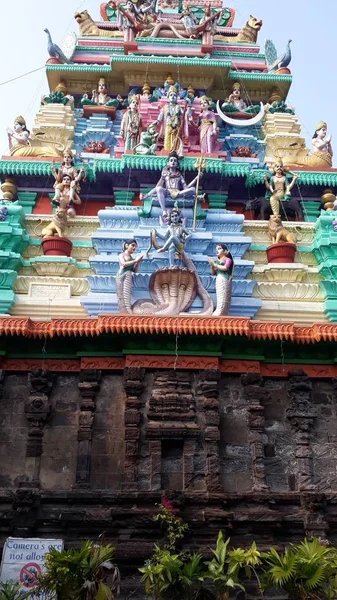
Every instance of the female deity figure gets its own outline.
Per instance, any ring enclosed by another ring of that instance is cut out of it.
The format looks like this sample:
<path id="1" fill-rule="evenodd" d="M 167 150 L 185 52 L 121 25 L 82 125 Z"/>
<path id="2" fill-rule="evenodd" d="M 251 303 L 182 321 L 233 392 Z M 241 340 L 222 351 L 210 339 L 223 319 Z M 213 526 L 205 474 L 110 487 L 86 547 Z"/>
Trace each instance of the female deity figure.
<path id="1" fill-rule="evenodd" d="M 323 121 L 318 121 L 312 140 L 312 144 L 315 149 L 311 155 L 308 149 L 300 149 L 296 152 L 283 158 L 283 164 L 285 165 L 304 166 L 319 169 L 326 169 L 331 168 L 333 153 L 331 142 L 332 136 L 327 134 L 327 124 Z"/>
<path id="2" fill-rule="evenodd" d="M 215 261 L 209 257 L 208 260 L 210 266 L 211 274 L 217 277 L 215 282 L 216 292 L 216 300 L 217 304 L 216 309 L 213 313 L 213 316 L 223 316 L 228 315 L 231 301 L 232 289 L 232 282 L 234 266 L 233 258 L 226 245 L 224 244 L 217 244 L 216 249 L 216 257 Z"/>
<path id="3" fill-rule="evenodd" d="M 161 110 L 157 119 L 156 124 L 162 123 L 162 128 L 164 140 L 164 150 L 177 152 L 178 156 L 182 156 L 183 150 L 183 143 L 180 135 L 180 131 L 183 119 L 184 112 L 178 103 L 178 98 L 177 89 L 172 85 L 167 92 L 167 102 Z"/>
<path id="4" fill-rule="evenodd" d="M 41 134 L 38 136 L 30 137 L 30 133 L 27 128 L 25 120 L 21 115 L 15 119 L 14 126 L 14 130 L 7 128 L 7 132 L 9 143 L 10 156 L 23 156 L 39 158 L 40 157 L 59 157 L 64 149 L 63 145 L 50 139 L 47 139 L 46 134 Z"/>
<path id="5" fill-rule="evenodd" d="M 186 184 L 184 178 L 179 169 L 178 155 L 174 152 L 171 152 L 168 159 L 167 164 L 162 170 L 161 177 L 155 188 L 154 188 L 144 196 L 140 196 L 142 201 L 152 196 L 156 195 L 164 216 L 166 216 L 166 199 L 172 199 L 177 201 L 180 199 L 188 199 L 190 200 L 195 198 L 197 177 L 192 180 L 189 184 Z"/>
<path id="6" fill-rule="evenodd" d="M 187 4 L 183 4 L 182 9 L 182 14 L 181 19 L 187 34 L 189 38 L 194 39 L 197 37 L 197 29 L 196 31 L 197 22 L 190 8 Z"/>
<path id="7" fill-rule="evenodd" d="M 232 92 L 225 102 L 222 105 L 222 111 L 225 113 L 245 112 L 249 114 L 257 114 L 260 110 L 260 105 L 252 105 L 248 107 L 245 101 L 241 97 L 241 85 L 238 81 L 233 84 Z"/>
<path id="8" fill-rule="evenodd" d="M 129 96 L 129 106 L 123 116 L 121 124 L 120 136 L 124 139 L 125 151 L 129 150 L 133 150 L 139 141 L 142 125 L 142 121 L 141 116 L 139 112 L 139 96 L 135 95 Z"/>
<path id="9" fill-rule="evenodd" d="M 176 207 L 174 207 L 169 215 L 167 231 L 163 234 L 158 233 L 157 230 L 152 230 L 150 234 L 150 244 L 146 252 L 147 257 L 152 247 L 156 249 L 159 252 L 164 252 L 168 251 L 169 255 L 169 262 L 170 266 L 174 266 L 174 258 L 175 252 L 181 255 L 184 249 L 186 241 L 190 235 L 188 231 L 184 228 L 181 211 Z M 163 246 L 159 246 L 157 239 L 164 241 Z"/>
<path id="10" fill-rule="evenodd" d="M 14 130 L 7 128 L 7 132 L 9 144 L 9 148 L 11 152 L 16 147 L 29 145 L 29 139 L 30 133 L 28 129 L 26 128 L 26 124 L 25 120 L 21 115 L 15 119 L 14 126 Z"/>
<path id="11" fill-rule="evenodd" d="M 325 162 L 328 167 L 332 167 L 332 162 L 333 152 L 331 142 L 332 136 L 327 134 L 327 125 L 325 121 L 320 121 L 317 125 L 312 140 L 312 144 L 315 149 L 313 154 L 316 159 L 320 159 Z"/>
<path id="12" fill-rule="evenodd" d="M 189 121 L 199 129 L 200 135 L 200 151 L 202 155 L 212 153 L 214 153 L 216 148 L 217 135 L 219 130 L 217 126 L 217 118 L 214 112 L 210 110 L 211 100 L 205 96 L 201 96 L 200 101 L 201 111 L 197 123 L 195 123 L 190 116 Z"/>
<path id="13" fill-rule="evenodd" d="M 267 191 L 265 198 L 269 200 L 272 211 L 275 216 L 279 216 L 280 212 L 280 201 L 287 202 L 291 200 L 291 192 L 298 178 L 298 175 L 294 174 L 290 183 L 287 183 L 287 177 L 281 160 L 279 163 L 275 164 L 273 168 L 274 173 L 269 181 L 266 175 L 264 175 L 264 180 Z"/>
<path id="14" fill-rule="evenodd" d="M 143 256 L 141 255 L 134 257 L 131 255 L 136 251 L 137 245 L 137 241 L 134 239 L 129 239 L 123 243 L 122 252 L 118 257 L 120 266 L 116 276 L 116 288 L 119 310 L 123 313 L 127 313 L 132 314 L 131 300 L 132 278 L 132 274 L 137 272 Z"/>
<path id="15" fill-rule="evenodd" d="M 80 191 L 80 187 L 79 183 L 81 179 L 85 180 L 85 173 L 83 164 L 79 172 L 77 170 L 74 165 L 72 152 L 70 150 L 66 150 L 63 155 L 64 161 L 57 171 L 56 171 L 53 163 L 51 171 L 55 179 L 54 190 L 55 188 L 55 194 L 52 200 L 54 204 L 62 206 L 62 208 L 66 208 L 66 205 L 81 204 L 81 200 L 79 195 Z M 70 179 L 70 184 L 69 195 L 67 190 L 64 186 L 63 179 L 66 174 Z"/>

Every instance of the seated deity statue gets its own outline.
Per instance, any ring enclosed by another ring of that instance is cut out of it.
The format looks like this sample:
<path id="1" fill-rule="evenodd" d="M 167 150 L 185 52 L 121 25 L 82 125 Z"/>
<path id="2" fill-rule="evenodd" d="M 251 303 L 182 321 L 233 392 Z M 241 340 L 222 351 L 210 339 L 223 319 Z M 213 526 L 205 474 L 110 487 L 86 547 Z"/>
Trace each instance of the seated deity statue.
<path id="1" fill-rule="evenodd" d="M 179 160 L 176 152 L 171 152 L 168 159 L 167 164 L 162 171 L 160 180 L 154 188 L 144 196 L 141 195 L 141 200 L 145 200 L 149 197 L 156 197 L 162 210 L 164 217 L 166 214 L 166 200 L 171 199 L 177 201 L 180 199 L 194 199 L 196 192 L 196 187 L 197 177 L 193 179 L 193 181 L 188 184 L 186 184 L 185 180 L 179 169 Z"/>
<path id="2" fill-rule="evenodd" d="M 235 82 L 232 89 L 232 92 L 225 102 L 223 103 L 221 108 L 224 113 L 229 115 L 234 116 L 233 113 L 237 113 L 250 114 L 254 115 L 259 113 L 260 109 L 260 105 L 249 105 L 242 99 L 241 94 L 241 85 L 239 82 Z"/>

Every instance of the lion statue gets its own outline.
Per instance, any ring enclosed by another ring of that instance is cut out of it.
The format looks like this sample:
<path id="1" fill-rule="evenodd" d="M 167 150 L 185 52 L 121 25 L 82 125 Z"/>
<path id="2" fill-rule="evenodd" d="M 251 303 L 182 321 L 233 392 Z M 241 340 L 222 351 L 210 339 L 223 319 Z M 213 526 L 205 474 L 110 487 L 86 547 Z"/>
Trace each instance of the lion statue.
<path id="1" fill-rule="evenodd" d="M 65 209 L 58 207 L 53 217 L 51 222 L 44 228 L 42 230 L 41 234 L 43 238 L 52 236 L 56 236 L 63 237 L 64 232 L 68 224 L 67 215 Z"/>
<path id="2" fill-rule="evenodd" d="M 123 33 L 118 30 L 105 29 L 98 27 L 89 14 L 87 10 L 75 13 L 74 17 L 77 22 L 79 26 L 79 37 L 90 36 L 116 37 L 123 37 Z"/>
<path id="3" fill-rule="evenodd" d="M 272 244 L 276 244 L 282 242 L 282 241 L 288 243 L 292 244 L 296 244 L 296 240 L 293 234 L 284 227 L 281 220 L 280 216 L 278 214 L 277 216 L 272 214 L 269 219 L 268 228 L 268 234 L 272 241 Z"/>
<path id="4" fill-rule="evenodd" d="M 218 34 L 214 35 L 214 40 L 230 42 L 239 42 L 256 43 L 257 41 L 258 34 L 263 24 L 262 20 L 258 20 L 255 16 L 250 15 L 249 19 L 245 23 L 237 36 L 225 36 Z"/>

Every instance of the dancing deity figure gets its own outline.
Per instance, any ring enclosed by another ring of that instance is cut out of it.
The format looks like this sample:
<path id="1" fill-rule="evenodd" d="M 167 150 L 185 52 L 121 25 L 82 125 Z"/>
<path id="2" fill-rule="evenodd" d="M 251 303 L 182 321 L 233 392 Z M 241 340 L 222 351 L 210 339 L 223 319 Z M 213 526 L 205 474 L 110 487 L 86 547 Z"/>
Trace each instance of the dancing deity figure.
<path id="1" fill-rule="evenodd" d="M 129 97 L 129 106 L 123 116 L 121 124 L 120 136 L 124 139 L 125 151 L 129 150 L 133 150 L 139 141 L 142 124 L 142 120 L 139 111 L 139 98 L 136 94 Z"/>
<path id="2" fill-rule="evenodd" d="M 168 224 L 168 228 L 165 234 L 158 233 L 158 230 L 152 230 L 150 234 L 150 244 L 146 252 L 147 257 L 152 247 L 156 249 L 159 252 L 164 252 L 168 251 L 169 255 L 169 262 L 170 266 L 174 266 L 174 257 L 175 253 L 182 254 L 186 241 L 190 235 L 188 231 L 184 228 L 182 218 L 181 211 L 175 206 L 169 214 Z M 161 240 L 165 242 L 162 246 L 158 245 L 157 239 Z"/>
<path id="3" fill-rule="evenodd" d="M 187 199 L 191 200 L 195 198 L 197 177 L 192 180 L 189 184 L 186 184 L 185 180 L 179 169 L 178 153 L 171 152 L 168 159 L 167 164 L 162 170 L 161 177 L 155 188 L 154 188 L 144 196 L 140 196 L 141 200 L 144 200 L 151 196 L 156 196 L 162 210 L 164 217 L 166 214 L 166 199 L 170 199 L 178 201 L 180 199 Z"/>
<path id="4" fill-rule="evenodd" d="M 116 288 L 119 310 L 123 313 L 132 313 L 131 301 L 132 281 L 132 274 L 137 272 L 143 256 L 139 255 L 135 257 L 132 256 L 137 247 L 137 241 L 134 239 L 130 239 L 125 241 L 122 248 L 122 253 L 118 255 L 120 267 L 116 276 Z"/>
<path id="5" fill-rule="evenodd" d="M 217 135 L 219 130 L 217 126 L 217 118 L 214 112 L 210 110 L 211 100 L 205 96 L 201 96 L 200 101 L 201 111 L 198 119 L 196 123 L 189 116 L 189 121 L 199 129 L 200 135 L 200 151 L 203 155 L 215 152 L 216 147 Z"/>
<path id="6" fill-rule="evenodd" d="M 267 191 L 266 198 L 269 200 L 272 211 L 275 216 L 279 216 L 280 210 L 280 201 L 287 202 L 291 200 L 291 192 L 298 178 L 298 175 L 294 174 L 292 180 L 288 184 L 285 170 L 281 161 L 273 166 L 273 170 L 274 172 L 269 181 L 266 175 L 264 175 L 264 180 Z"/>
<path id="7" fill-rule="evenodd" d="M 216 249 L 216 257 L 215 261 L 209 257 L 208 260 L 210 266 L 211 274 L 217 277 L 215 282 L 216 292 L 216 298 L 217 304 L 216 309 L 213 313 L 213 316 L 221 316 L 228 315 L 231 301 L 232 289 L 232 282 L 234 266 L 233 258 L 226 245 L 224 244 L 217 244 Z"/>
<path id="8" fill-rule="evenodd" d="M 177 89 L 173 86 L 171 86 L 168 91 L 167 96 L 167 102 L 161 110 L 158 117 L 156 124 L 162 123 L 162 130 L 164 141 L 164 150 L 177 152 L 178 156 L 182 156 L 183 150 L 183 143 L 180 134 L 184 116 L 184 112 L 178 103 L 178 98 Z"/>
<path id="9" fill-rule="evenodd" d="M 55 188 L 55 194 L 52 200 L 54 204 L 65 208 L 74 204 L 81 204 L 81 200 L 79 195 L 80 191 L 80 184 L 81 179 L 85 179 L 85 173 L 83 164 L 79 172 L 77 170 L 74 165 L 72 151 L 66 150 L 63 155 L 64 161 L 57 171 L 56 171 L 53 163 L 51 171 L 55 179 L 54 190 Z M 68 192 L 68 187 L 64 185 L 64 176 L 68 176 L 70 180 L 70 187 Z"/>

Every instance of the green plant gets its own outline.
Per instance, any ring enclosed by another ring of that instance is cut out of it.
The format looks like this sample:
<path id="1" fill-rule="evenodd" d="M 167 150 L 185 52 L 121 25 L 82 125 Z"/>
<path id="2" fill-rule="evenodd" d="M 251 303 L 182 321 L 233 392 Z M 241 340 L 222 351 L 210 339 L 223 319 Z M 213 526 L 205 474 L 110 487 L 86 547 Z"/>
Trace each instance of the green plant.
<path id="1" fill-rule="evenodd" d="M 306 539 L 298 544 L 291 544 L 283 553 L 279 553 L 272 547 L 268 553 L 263 555 L 266 565 L 264 569 L 263 584 L 264 588 L 277 587 L 285 590 L 291 600 L 321 600 L 334 598 L 337 591 L 336 581 L 337 573 L 337 556 L 336 549 L 325 545 L 317 537 L 310 540 Z"/>
<path id="2" fill-rule="evenodd" d="M 239 581 L 240 570 L 244 569 L 246 576 L 250 577 L 253 571 L 259 581 L 255 568 L 261 563 L 261 556 L 256 547 L 254 542 L 248 551 L 240 548 L 232 550 L 228 550 L 228 546 L 230 539 L 224 540 L 222 532 L 220 531 L 217 538 L 216 548 L 212 550 L 213 556 L 212 560 L 205 563 L 207 567 L 207 571 L 202 574 L 202 579 L 210 584 L 217 600 L 228 600 L 230 590 L 238 589 L 245 590 L 244 586 Z"/>
<path id="3" fill-rule="evenodd" d="M 184 598 L 188 600 L 195 600 L 198 596 L 200 592 L 201 574 L 201 565 L 202 555 L 197 553 L 189 555 L 184 553 L 172 554 L 169 550 L 163 549 L 163 550 L 156 546 L 154 554 L 151 560 L 147 561 L 144 567 L 139 569 L 143 576 L 141 580 L 144 584 L 146 594 L 151 596 L 156 600 L 174 598 Z"/>
<path id="4" fill-rule="evenodd" d="M 179 517 L 176 514 L 176 512 L 170 502 L 163 498 L 158 511 L 157 515 L 155 515 L 154 520 L 161 522 L 165 525 L 166 529 L 166 536 L 167 540 L 165 544 L 164 543 L 164 548 L 171 551 L 175 551 L 178 540 L 183 539 L 185 534 L 188 529 L 188 525 Z"/>
<path id="5" fill-rule="evenodd" d="M 120 577 L 118 568 L 112 564 L 111 560 L 113 556 L 114 550 L 110 544 L 104 545 L 95 544 L 87 540 L 78 551 L 73 549 L 58 551 L 53 547 L 45 557 L 45 571 L 38 580 L 38 592 L 42 593 L 57 594 L 59 600 L 110 600 L 114 599 L 114 593 L 118 594 Z M 109 571 L 110 586 L 106 582 L 105 569 Z"/>
<path id="6" fill-rule="evenodd" d="M 30 591 L 25 593 L 20 593 L 21 589 L 21 585 L 19 583 L 9 580 L 5 582 L 0 582 L 0 600 L 23 600 L 31 595 L 35 592 Z"/>

